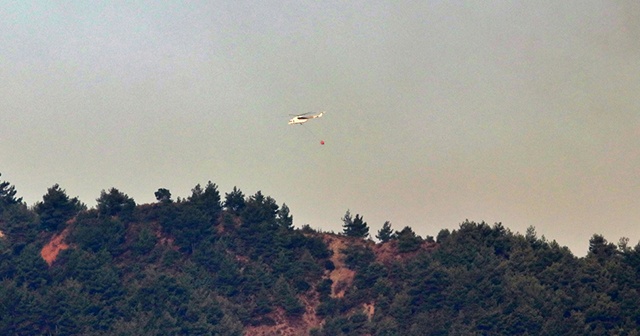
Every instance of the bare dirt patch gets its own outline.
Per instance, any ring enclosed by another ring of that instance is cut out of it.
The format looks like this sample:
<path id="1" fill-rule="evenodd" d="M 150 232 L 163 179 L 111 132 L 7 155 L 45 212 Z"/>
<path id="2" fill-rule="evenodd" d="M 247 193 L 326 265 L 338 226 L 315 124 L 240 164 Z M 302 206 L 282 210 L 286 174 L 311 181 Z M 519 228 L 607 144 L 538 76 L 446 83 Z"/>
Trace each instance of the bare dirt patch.
<path id="1" fill-rule="evenodd" d="M 46 261 L 50 267 L 61 251 L 69 248 L 69 245 L 64 242 L 64 240 L 69 232 L 69 226 L 62 231 L 62 232 L 58 234 L 53 236 L 51 240 L 45 245 L 41 251 L 42 258 Z"/>
<path id="2" fill-rule="evenodd" d="M 373 317 L 375 313 L 375 303 L 365 303 L 363 306 L 364 313 L 366 314 L 369 320 L 371 320 Z"/>
<path id="3" fill-rule="evenodd" d="M 316 292 L 310 292 L 305 295 L 300 296 L 299 298 L 305 307 L 305 312 L 300 318 L 288 318 L 280 306 L 268 316 L 274 321 L 274 325 L 262 325 L 249 327 L 245 329 L 244 336 L 257 336 L 278 335 L 289 336 L 308 335 L 312 329 L 321 327 L 325 320 L 317 316 L 316 311 L 319 304 L 319 298 Z M 362 242 L 343 236 L 328 234 L 323 234 L 322 239 L 333 253 L 330 259 L 334 265 L 334 269 L 326 272 L 324 276 L 333 281 L 331 297 L 340 298 L 344 296 L 346 291 L 351 287 L 355 275 L 354 271 L 349 269 L 345 264 L 343 250 L 353 243 L 363 244 Z M 373 314 L 373 305 L 364 308 L 368 314 Z"/>
<path id="4" fill-rule="evenodd" d="M 328 235 L 323 236 L 325 242 L 333 253 L 330 259 L 333 263 L 335 267 L 332 271 L 329 272 L 328 276 L 332 281 L 332 288 L 331 297 L 338 298 L 342 298 L 348 288 L 352 285 L 355 275 L 354 271 L 346 267 L 344 260 L 344 255 L 342 251 L 346 248 L 349 243 L 349 238 L 340 236 Z"/>

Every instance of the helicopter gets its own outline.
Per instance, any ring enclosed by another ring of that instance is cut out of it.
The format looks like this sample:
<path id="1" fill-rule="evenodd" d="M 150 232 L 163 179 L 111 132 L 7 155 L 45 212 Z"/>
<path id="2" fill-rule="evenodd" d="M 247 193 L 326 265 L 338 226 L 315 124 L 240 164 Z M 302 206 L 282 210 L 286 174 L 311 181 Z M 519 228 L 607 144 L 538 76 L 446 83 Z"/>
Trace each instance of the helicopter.
<path id="1" fill-rule="evenodd" d="M 294 115 L 294 117 L 290 119 L 288 123 L 289 125 L 298 124 L 302 125 L 304 123 L 311 119 L 319 118 L 322 117 L 325 112 L 323 111 L 318 114 L 312 115 L 310 114 L 313 112 L 306 113 L 304 114 Z"/>

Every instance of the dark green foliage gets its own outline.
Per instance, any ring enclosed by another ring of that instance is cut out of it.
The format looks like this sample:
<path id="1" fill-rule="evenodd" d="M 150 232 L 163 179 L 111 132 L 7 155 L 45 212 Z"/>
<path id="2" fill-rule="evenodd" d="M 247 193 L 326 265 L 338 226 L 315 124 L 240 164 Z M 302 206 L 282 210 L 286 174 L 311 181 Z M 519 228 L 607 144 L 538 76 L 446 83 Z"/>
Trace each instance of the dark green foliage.
<path id="1" fill-rule="evenodd" d="M 279 208 L 274 199 L 263 195 L 259 190 L 256 194 L 248 198 L 240 217 L 242 223 L 237 230 L 239 240 L 248 255 L 253 258 L 262 258 L 267 262 L 274 260 L 278 254 L 278 250 L 284 248 L 296 248 L 301 247 L 304 242 L 304 236 L 288 227 L 279 225 L 277 216 Z"/>
<path id="2" fill-rule="evenodd" d="M 46 328 L 52 335 L 56 332 L 62 335 L 83 334 L 81 333 L 89 334 L 93 328 L 103 324 L 99 323 L 99 317 L 93 313 L 91 298 L 84 290 L 82 283 L 73 279 L 66 279 L 62 282 L 51 287 L 45 294 L 44 298 L 45 302 L 56 303 L 45 305 L 46 315 Z"/>
<path id="3" fill-rule="evenodd" d="M 9 182 L 5 181 L 0 181 L 0 213 L 8 206 L 17 204 L 22 202 L 22 198 L 16 198 L 15 196 L 17 192 L 14 187 Z"/>
<path id="4" fill-rule="evenodd" d="M 277 218 L 276 220 L 279 226 L 280 226 L 287 229 L 292 229 L 293 227 L 293 219 L 291 215 L 290 216 L 290 211 L 287 205 L 283 204 L 277 212 Z"/>
<path id="5" fill-rule="evenodd" d="M 243 193 L 238 189 L 235 186 L 230 193 L 225 193 L 225 198 L 224 207 L 230 212 L 234 214 L 239 214 L 244 210 L 245 204 L 245 197 Z"/>
<path id="6" fill-rule="evenodd" d="M 253 311 L 253 316 L 260 317 L 263 315 L 268 314 L 273 311 L 274 302 L 272 301 L 270 293 L 264 288 L 260 288 L 256 295 L 256 302 L 255 307 Z"/>
<path id="7" fill-rule="evenodd" d="M 47 193 L 43 197 L 43 201 L 36 204 L 34 209 L 40 218 L 41 228 L 46 231 L 58 231 L 63 227 L 65 222 L 75 216 L 80 211 L 87 208 L 75 197 L 71 198 L 68 197 L 64 189 L 61 189 L 58 184 L 56 184 L 48 189 Z"/>
<path id="8" fill-rule="evenodd" d="M 212 224 L 216 224 L 222 208 L 220 196 L 217 185 L 209 181 L 203 190 L 199 184 L 192 189 L 192 195 L 188 198 L 188 202 L 194 206 L 208 217 L 208 221 Z"/>
<path id="9" fill-rule="evenodd" d="M 39 225 L 36 214 L 28 209 L 26 205 L 22 202 L 22 198 L 15 198 L 16 192 L 15 187 L 8 182 L 4 181 L 0 181 L 0 231 L 7 237 L 8 242 L 3 243 L 6 247 L 17 248 L 21 248 L 30 243 L 34 242 L 39 232 Z"/>
<path id="10" fill-rule="evenodd" d="M 162 257 L 162 265 L 165 267 L 169 268 L 171 267 L 180 261 L 182 257 L 181 253 L 173 249 L 164 249 Z"/>
<path id="11" fill-rule="evenodd" d="M 156 245 L 158 240 L 154 233 L 150 229 L 145 227 L 140 230 L 135 237 L 133 242 L 131 248 L 134 253 L 138 255 L 143 255 L 149 253 Z"/>
<path id="12" fill-rule="evenodd" d="M 35 241 L 40 231 L 40 224 L 34 211 L 29 210 L 25 204 L 21 203 L 16 203 L 7 207 L 4 211 L 0 212 L 0 229 L 6 237 L 9 242 L 9 245 L 15 248 L 19 248 Z"/>
<path id="13" fill-rule="evenodd" d="M 402 334 L 399 332 L 400 328 L 398 322 L 392 317 L 388 316 L 383 318 L 380 322 L 377 323 L 375 331 L 375 335 L 382 336 L 399 336 Z"/>
<path id="14" fill-rule="evenodd" d="M 415 251 L 419 248 L 423 240 L 418 236 L 415 233 L 410 227 L 406 226 L 402 231 L 396 232 L 396 236 L 398 241 L 398 248 L 399 252 L 403 253 Z"/>
<path id="15" fill-rule="evenodd" d="M 612 243 L 608 243 L 606 239 L 601 235 L 595 233 L 589 241 L 589 248 L 588 257 L 596 259 L 599 263 L 603 263 L 611 259 L 612 256 L 616 254 L 617 250 L 616 246 Z"/>
<path id="16" fill-rule="evenodd" d="M 336 315 L 340 310 L 341 304 L 340 300 L 328 297 L 325 297 L 319 305 L 316 310 L 316 314 L 321 317 L 327 317 Z"/>
<path id="17" fill-rule="evenodd" d="M 259 190 L 255 195 L 251 196 L 246 202 L 243 210 L 241 214 L 244 223 L 248 226 L 265 222 L 274 229 L 276 225 L 276 216 L 278 212 L 278 206 L 273 198 L 263 195 Z"/>
<path id="18" fill-rule="evenodd" d="M 450 235 L 450 231 L 447 229 L 442 229 L 438 234 L 436 238 L 436 242 L 439 243 L 443 243 Z"/>
<path id="19" fill-rule="evenodd" d="M 75 227 L 68 237 L 69 242 L 75 244 L 80 248 L 95 252 L 103 249 L 109 251 L 111 254 L 116 255 L 122 252 L 122 244 L 125 239 L 125 227 L 123 223 L 116 218 L 95 217 L 89 214 L 78 217 Z"/>
<path id="20" fill-rule="evenodd" d="M 339 317 L 328 319 L 320 335 L 365 335 L 370 334 L 370 327 L 368 323 L 367 316 L 360 312 L 347 317 Z"/>
<path id="21" fill-rule="evenodd" d="M 328 299 L 331 293 L 331 290 L 333 282 L 332 280 L 327 278 L 328 279 L 323 279 L 317 286 L 317 290 L 319 294 L 322 301 Z"/>
<path id="22" fill-rule="evenodd" d="M 342 219 L 343 223 L 343 232 L 347 237 L 366 238 L 369 236 L 369 228 L 366 222 L 364 222 L 363 217 L 358 214 L 354 217 L 352 217 L 348 209 Z"/>
<path id="23" fill-rule="evenodd" d="M 590 239 L 588 256 L 576 259 L 568 249 L 537 235 L 533 226 L 523 235 L 513 233 L 498 223 L 493 225 L 464 221 L 457 230 L 441 230 L 435 242 L 428 236 L 424 241 L 408 226 L 391 237 L 378 233 L 379 240 L 394 239 L 394 243 L 382 245 L 366 240 L 368 229 L 337 236 L 319 234 L 309 226 L 293 229 L 288 207 L 259 192 L 247 198 L 237 189 L 227 196 L 223 210 L 216 184 L 209 182 L 205 188 L 196 186 L 188 198 L 170 203 L 169 193 L 160 193 L 159 203 L 139 206 L 119 191 L 102 194 L 97 210 L 78 209 L 79 202 L 68 198 L 57 185 L 49 189 L 42 202 L 30 209 L 20 201 L 8 184 L 0 185 L 0 197 L 8 197 L 0 213 L 0 229 L 6 236 L 0 238 L 0 335 L 243 335 L 249 326 L 278 326 L 285 319 L 293 326 L 302 325 L 307 313 L 314 312 L 324 323 L 311 335 L 637 335 L 640 324 L 640 244 L 631 247 L 625 238 L 616 246 L 597 234 Z M 69 245 L 49 267 L 40 256 L 43 244 L 74 215 L 64 242 Z M 325 240 L 339 239 L 346 247 L 334 260 Z M 359 215 L 354 218 L 347 211 L 345 223 L 365 223 Z M 343 262 L 355 273 L 339 268 Z"/>
<path id="24" fill-rule="evenodd" d="M 384 243 L 392 239 L 396 238 L 391 227 L 391 223 L 388 221 L 386 221 L 378 232 L 376 236 L 376 238 L 380 240 L 380 242 Z"/>
<path id="25" fill-rule="evenodd" d="M 38 293 L 27 288 L 16 284 L 13 280 L 3 280 L 0 284 L 0 330 L 3 335 L 35 335 L 40 334 L 44 327 L 42 322 L 45 308 L 44 303 Z"/>
<path id="26" fill-rule="evenodd" d="M 29 289 L 37 289 L 43 287 L 50 281 L 50 277 L 47 271 L 47 265 L 40 255 L 39 250 L 34 244 L 30 244 L 23 248 L 20 252 L 13 260 L 15 268 L 14 278 L 17 286 L 23 286 Z"/>
<path id="27" fill-rule="evenodd" d="M 333 271 L 335 268 L 335 264 L 330 260 L 326 260 L 324 264 L 324 268 L 329 271 Z"/>
<path id="28" fill-rule="evenodd" d="M 305 240 L 305 246 L 309 251 L 314 258 L 321 259 L 327 258 L 331 256 L 331 252 L 323 241 L 318 237 L 313 236 L 311 237 L 305 237 L 304 242 Z"/>
<path id="29" fill-rule="evenodd" d="M 627 334 L 638 329 L 638 307 L 622 297 L 637 298 L 637 270 L 625 265 L 625 260 L 638 266 L 636 251 L 622 244 L 618 250 L 599 236 L 595 236 L 590 242 L 590 252 L 587 258 L 577 259 L 566 249 L 556 243 L 537 238 L 532 227 L 525 236 L 513 234 L 499 223 L 493 226 L 468 221 L 461 224 L 460 229 L 439 234 L 438 241 L 440 245 L 434 253 L 419 252 L 417 256 L 405 263 L 386 266 L 374 263 L 357 271 L 353 287 L 366 295 L 350 292 L 345 298 L 363 297 L 376 302 L 376 312 L 371 324 L 375 334 L 403 335 L 508 334 L 576 335 Z M 319 308 L 324 316 L 333 316 L 317 334 L 339 334 L 349 330 L 348 319 L 339 314 L 341 304 L 333 299 L 325 299 Z"/>
<path id="30" fill-rule="evenodd" d="M 345 264 L 350 268 L 354 270 L 358 270 L 366 268 L 369 264 L 375 260 L 375 256 L 373 252 L 369 247 L 360 245 L 350 245 L 342 251 L 345 256 Z"/>
<path id="31" fill-rule="evenodd" d="M 136 205 L 134 200 L 115 188 L 112 188 L 107 192 L 102 189 L 100 197 L 96 200 L 98 213 L 105 216 L 119 216 L 126 221 L 132 213 Z"/>
<path id="32" fill-rule="evenodd" d="M 211 223 L 211 218 L 199 208 L 189 204 L 183 203 L 165 210 L 166 212 L 160 219 L 161 224 L 165 232 L 174 237 L 176 245 L 184 252 L 191 253 L 200 242 L 207 237 L 210 237 L 213 231 L 213 227 Z"/>
<path id="33" fill-rule="evenodd" d="M 276 282 L 274 286 L 274 291 L 276 303 L 283 307 L 285 311 L 288 316 L 301 316 L 304 312 L 304 307 L 300 301 L 297 297 L 295 291 L 284 278 L 285 277 L 280 277 Z"/>
<path id="34" fill-rule="evenodd" d="M 163 188 L 159 188 L 154 194 L 156 198 L 157 201 L 161 203 L 171 203 L 173 202 L 171 198 L 171 192 L 167 189 Z"/>
<path id="35" fill-rule="evenodd" d="M 366 289 L 371 288 L 375 285 L 377 280 L 382 277 L 386 277 L 386 268 L 382 265 L 378 263 L 371 263 L 365 267 L 361 268 L 359 272 L 357 272 L 354 280 L 354 284 L 357 288 L 362 290 Z"/>

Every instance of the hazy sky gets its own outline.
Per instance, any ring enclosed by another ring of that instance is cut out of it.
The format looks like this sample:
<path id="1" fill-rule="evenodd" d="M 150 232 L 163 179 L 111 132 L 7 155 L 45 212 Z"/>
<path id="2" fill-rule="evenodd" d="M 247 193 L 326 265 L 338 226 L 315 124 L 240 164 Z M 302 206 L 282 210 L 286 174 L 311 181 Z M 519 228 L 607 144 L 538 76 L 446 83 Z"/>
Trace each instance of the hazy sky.
<path id="1" fill-rule="evenodd" d="M 373 235 L 387 219 L 397 231 L 408 224 L 421 236 L 436 235 L 443 228 L 455 229 L 464 219 L 502 223 L 513 231 L 523 233 L 530 224 L 538 233 L 567 246 L 577 255 L 585 255 L 590 237 L 598 232 L 614 243 L 624 235 L 635 245 L 640 239 L 640 2 L 635 0 L 525 1 L 365 1 L 64 1 L 1 1 L 0 21 L 0 179 L 10 181 L 28 204 L 34 204 L 56 183 L 92 207 L 101 190 L 116 187 L 141 203 L 154 202 L 157 188 L 168 188 L 176 198 L 190 196 L 190 189 L 209 180 L 219 185 L 222 196 L 236 186 L 249 196 L 259 190 L 291 208 L 296 227 L 307 223 L 316 229 L 340 231 L 345 210 L 365 216 Z M 287 126 L 289 114 L 326 110 L 328 114 L 303 126 Z"/>

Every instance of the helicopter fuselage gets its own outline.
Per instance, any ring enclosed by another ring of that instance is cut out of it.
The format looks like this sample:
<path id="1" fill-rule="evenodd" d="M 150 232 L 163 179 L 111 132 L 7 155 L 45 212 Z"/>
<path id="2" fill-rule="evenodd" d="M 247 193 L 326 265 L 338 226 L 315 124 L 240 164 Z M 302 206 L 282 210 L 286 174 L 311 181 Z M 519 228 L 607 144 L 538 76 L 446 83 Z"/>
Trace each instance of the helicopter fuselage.
<path id="1" fill-rule="evenodd" d="M 302 124 L 306 122 L 311 119 L 318 118 L 323 116 L 324 112 L 322 112 L 316 115 L 300 115 L 296 116 L 289 120 L 288 124 L 290 125 L 297 124 Z"/>

